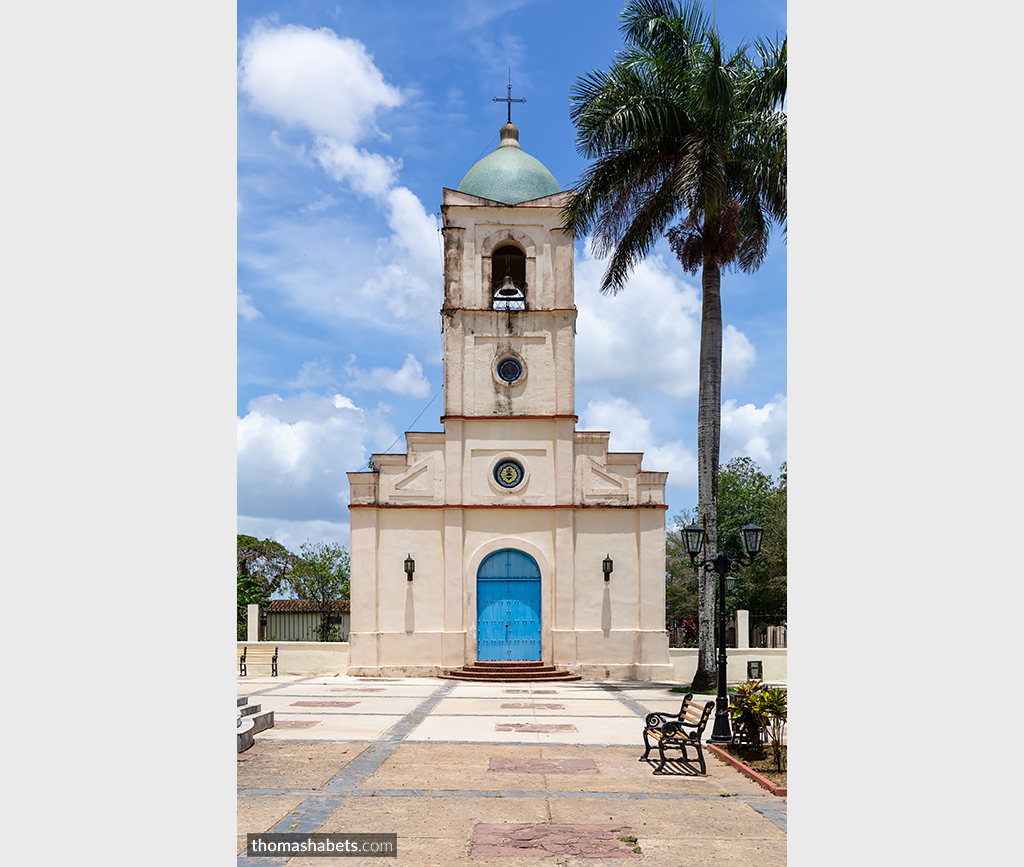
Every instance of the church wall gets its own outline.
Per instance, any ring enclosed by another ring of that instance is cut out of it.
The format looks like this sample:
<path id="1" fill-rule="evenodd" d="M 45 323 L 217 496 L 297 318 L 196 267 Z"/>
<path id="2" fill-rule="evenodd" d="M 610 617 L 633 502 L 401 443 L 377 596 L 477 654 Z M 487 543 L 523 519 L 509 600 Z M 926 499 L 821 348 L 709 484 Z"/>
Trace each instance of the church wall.
<path id="1" fill-rule="evenodd" d="M 359 551 L 360 573 L 353 576 L 352 667 L 354 673 L 431 674 L 476 658 L 476 574 L 485 556 L 503 548 L 514 548 L 532 555 L 541 572 L 541 659 L 595 677 L 670 677 L 664 663 L 668 642 L 664 630 L 663 514 L 658 509 L 471 508 L 460 509 L 353 509 L 353 551 Z M 402 565 L 410 553 L 417 563 L 413 582 L 407 582 Z M 615 565 L 609 582 L 603 580 L 602 561 L 609 554 Z M 646 601 L 643 623 L 639 605 L 645 586 L 652 597 Z M 370 561 L 375 565 L 372 577 L 362 571 Z M 372 606 L 372 628 L 362 615 Z"/>
<path id="2" fill-rule="evenodd" d="M 607 510 L 580 510 L 576 516 L 575 551 L 576 590 L 575 594 L 576 628 L 584 630 L 634 630 L 638 628 L 639 550 L 637 510 Z M 603 581 L 602 562 L 607 554 L 615 564 L 609 582 Z"/>
<path id="3" fill-rule="evenodd" d="M 466 421 L 463 425 L 463 465 L 461 469 L 464 481 L 463 495 L 467 504 L 510 505 L 534 504 L 555 505 L 556 480 L 555 451 L 554 447 L 556 422 L 547 420 L 514 420 L 489 419 Z M 498 460 L 514 456 L 522 462 L 526 475 L 526 481 L 514 491 L 505 490 L 494 480 L 493 467 Z"/>
<path id="4" fill-rule="evenodd" d="M 382 509 L 379 513 L 379 528 L 377 561 L 378 611 L 379 628 L 385 632 L 441 632 L 444 628 L 444 579 L 445 553 L 443 543 L 444 512 L 440 510 Z M 404 571 L 404 561 L 410 554 L 416 563 L 413 581 L 409 582 Z"/>
<path id="5" fill-rule="evenodd" d="M 429 509 L 356 509 L 351 510 L 352 542 L 352 631 L 349 636 L 350 650 L 350 674 L 379 674 L 383 665 L 394 675 L 433 675 L 442 661 L 444 618 L 444 511 Z M 416 563 L 413 581 L 408 582 L 403 562 L 411 554 Z"/>

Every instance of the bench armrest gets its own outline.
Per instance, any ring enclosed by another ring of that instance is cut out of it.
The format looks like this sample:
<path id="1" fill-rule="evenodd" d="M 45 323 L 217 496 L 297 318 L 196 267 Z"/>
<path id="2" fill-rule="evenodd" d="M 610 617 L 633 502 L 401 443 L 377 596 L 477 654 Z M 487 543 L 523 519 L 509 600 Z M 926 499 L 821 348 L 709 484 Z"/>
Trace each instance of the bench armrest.
<path id="1" fill-rule="evenodd" d="M 663 737 L 680 736 L 689 740 L 698 741 L 703 727 L 699 727 L 692 724 L 677 722 L 679 721 L 670 721 L 665 723 L 661 730 Z M 684 726 L 693 729 L 693 731 L 684 731 Z"/>

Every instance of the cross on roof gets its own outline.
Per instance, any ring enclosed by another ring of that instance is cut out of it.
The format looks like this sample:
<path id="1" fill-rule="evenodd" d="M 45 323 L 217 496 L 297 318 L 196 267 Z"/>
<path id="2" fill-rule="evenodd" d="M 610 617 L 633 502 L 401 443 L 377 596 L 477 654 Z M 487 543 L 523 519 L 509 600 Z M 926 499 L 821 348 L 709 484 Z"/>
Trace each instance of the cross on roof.
<path id="1" fill-rule="evenodd" d="M 525 103 L 526 99 L 512 99 L 511 94 L 512 86 L 509 80 L 508 89 L 508 94 L 506 98 L 493 98 L 492 101 L 496 102 L 503 101 L 508 103 L 508 123 L 511 123 L 511 103 L 516 102 L 521 103 Z"/>

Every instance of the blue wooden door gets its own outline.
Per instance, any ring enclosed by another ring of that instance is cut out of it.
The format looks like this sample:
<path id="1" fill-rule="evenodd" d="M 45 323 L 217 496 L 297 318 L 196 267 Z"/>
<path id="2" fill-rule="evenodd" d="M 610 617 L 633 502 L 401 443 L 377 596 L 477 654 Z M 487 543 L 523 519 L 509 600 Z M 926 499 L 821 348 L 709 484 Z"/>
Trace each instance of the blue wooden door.
<path id="1" fill-rule="evenodd" d="M 540 571 L 535 560 L 524 552 L 513 549 L 503 549 L 488 555 L 478 569 L 477 590 L 478 627 L 477 632 L 477 660 L 482 661 L 525 660 L 537 661 L 541 660 L 541 590 Z"/>

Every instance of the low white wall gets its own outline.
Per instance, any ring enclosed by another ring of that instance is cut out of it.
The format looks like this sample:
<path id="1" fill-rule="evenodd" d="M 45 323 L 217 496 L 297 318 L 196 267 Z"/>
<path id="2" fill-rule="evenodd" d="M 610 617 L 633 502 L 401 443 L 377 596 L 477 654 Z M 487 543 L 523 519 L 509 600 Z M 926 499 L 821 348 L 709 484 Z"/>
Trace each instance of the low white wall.
<path id="1" fill-rule="evenodd" d="M 727 648 L 727 681 L 731 683 L 745 682 L 747 678 L 747 661 L 758 661 L 762 663 L 762 680 L 768 683 L 788 683 L 787 662 L 787 648 L 781 648 Z M 696 671 L 698 650 L 694 648 L 670 648 L 670 658 L 675 674 L 675 679 L 688 684 Z"/>
<path id="2" fill-rule="evenodd" d="M 275 647 L 279 648 L 278 663 L 279 674 L 312 676 L 346 674 L 349 662 L 349 646 L 347 642 L 237 642 L 239 651 L 245 645 L 262 649 Z M 787 649 L 752 648 L 748 649 L 728 648 L 727 680 L 734 683 L 746 681 L 746 664 L 748 660 L 758 660 L 762 662 L 763 680 L 769 683 L 788 683 L 787 660 Z M 696 670 L 697 648 L 670 648 L 670 660 L 673 666 L 674 679 L 688 684 Z M 248 669 L 251 674 L 270 674 L 270 664 L 254 664 Z"/>
<path id="3" fill-rule="evenodd" d="M 262 650 L 278 648 L 278 675 L 323 675 L 346 674 L 349 660 L 349 646 L 347 642 L 236 642 L 239 652 L 244 645 Z M 271 670 L 269 663 L 246 664 L 249 675 L 258 674 L 270 674 Z"/>

